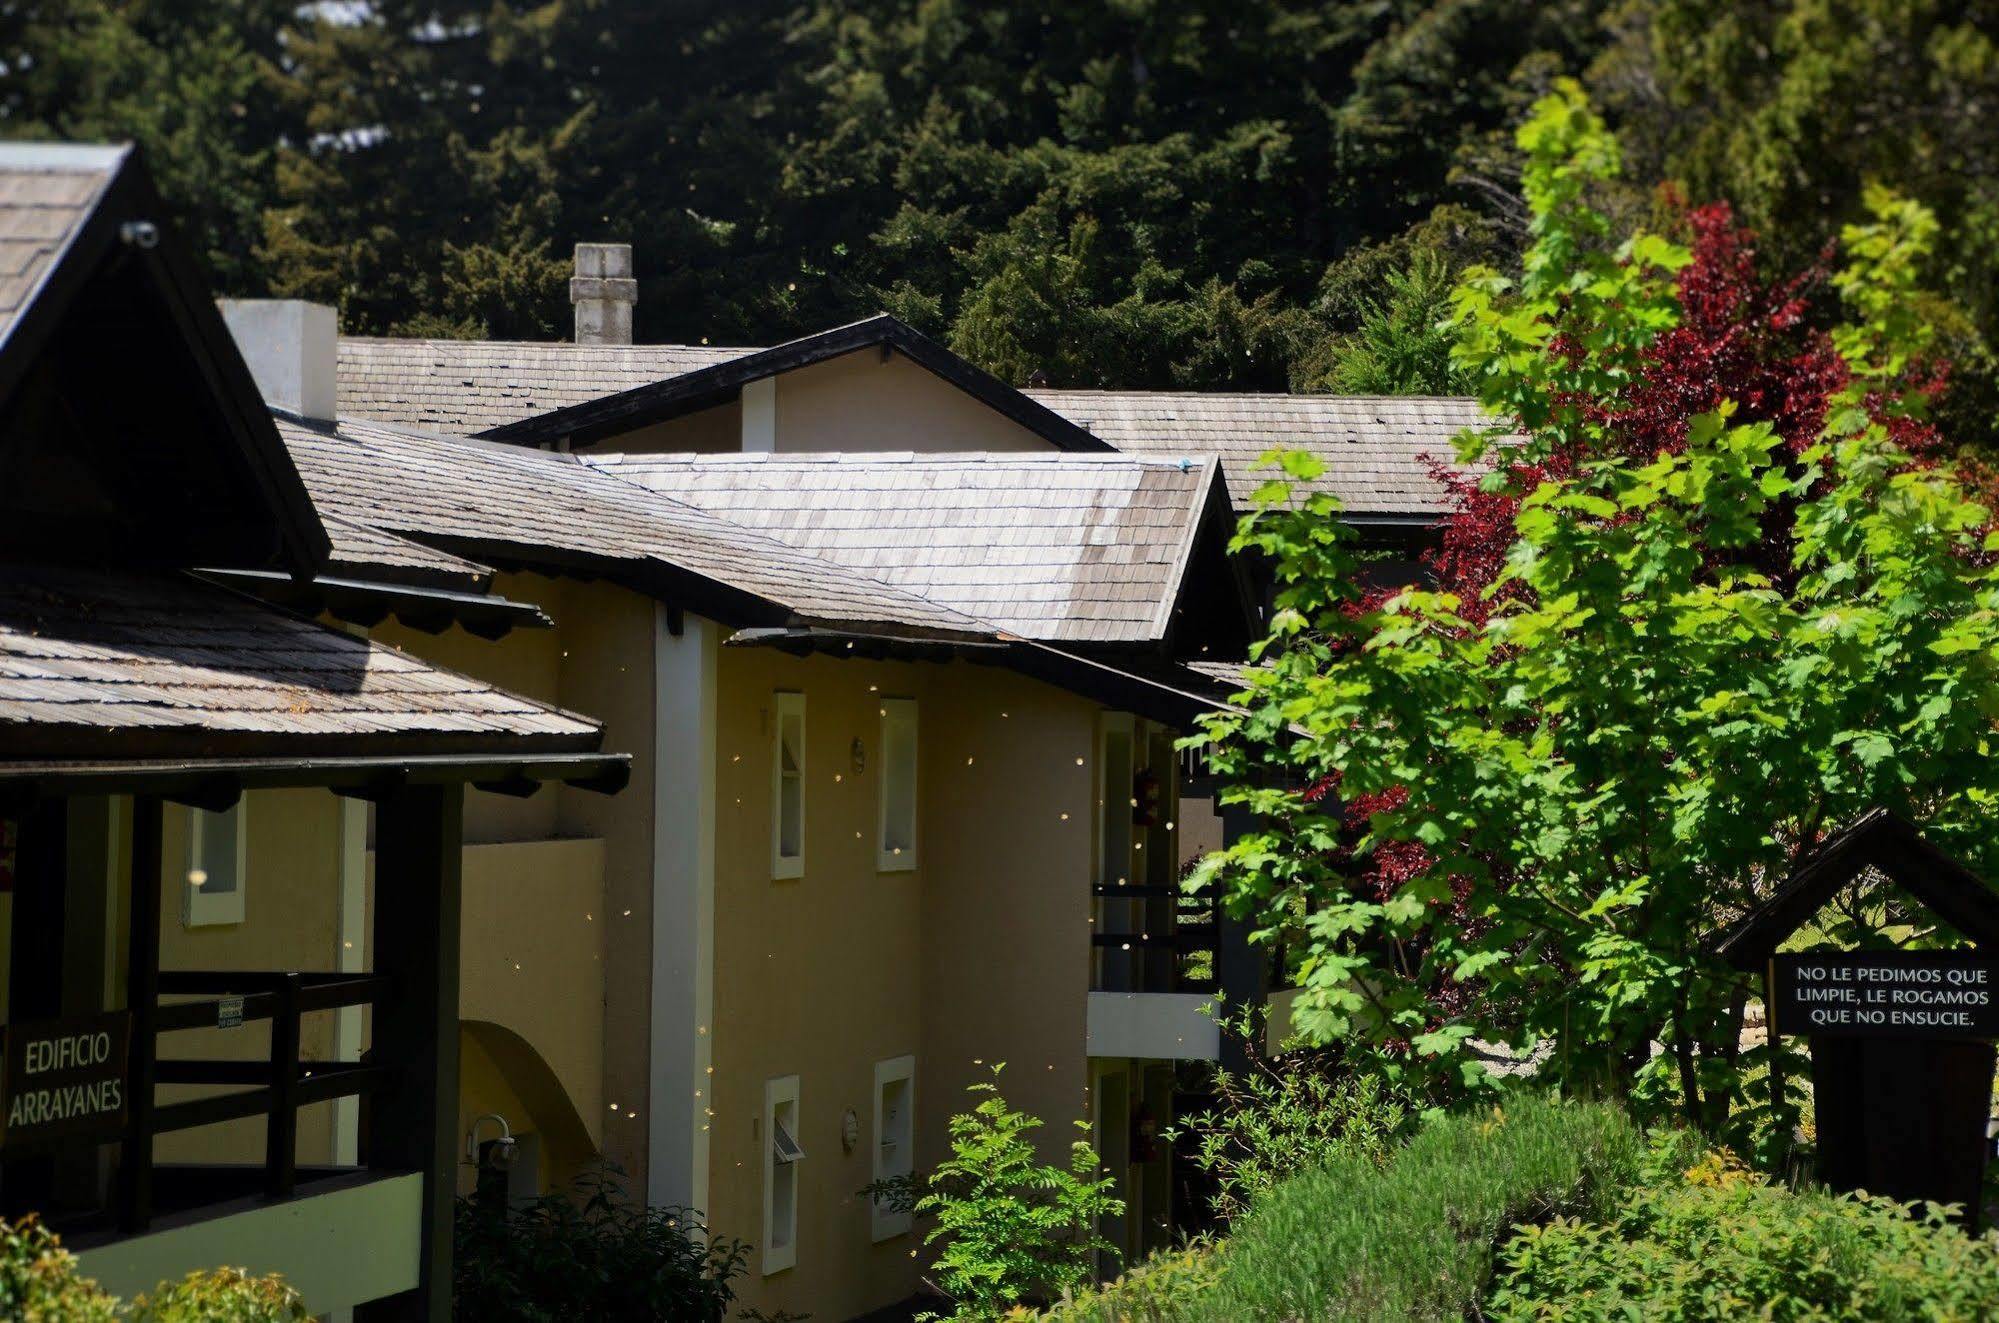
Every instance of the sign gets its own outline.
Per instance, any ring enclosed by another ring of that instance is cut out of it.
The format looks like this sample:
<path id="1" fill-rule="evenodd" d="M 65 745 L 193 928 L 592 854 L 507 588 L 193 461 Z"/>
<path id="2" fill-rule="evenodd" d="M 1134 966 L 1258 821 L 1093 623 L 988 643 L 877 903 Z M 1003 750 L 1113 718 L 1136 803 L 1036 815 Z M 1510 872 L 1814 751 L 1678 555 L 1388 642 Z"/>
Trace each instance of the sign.
<path id="1" fill-rule="evenodd" d="M 245 1000 L 241 995 L 220 997 L 216 1003 L 216 1028 L 239 1028 L 243 1023 Z"/>
<path id="2" fill-rule="evenodd" d="M 1968 951 L 1882 951 L 1772 956 L 1774 995 L 1772 1032 L 1794 1035 L 1882 1036 L 1935 1039 L 1999 1039 L 1999 960 Z"/>
<path id="3" fill-rule="evenodd" d="M 48 1021 L 15 1023 L 5 1027 L 4 1064 L 0 1064 L 0 1145 L 64 1136 L 116 1137 L 124 1128 L 127 1115 L 127 1066 L 131 1024 L 129 1011 L 120 1011 Z"/>

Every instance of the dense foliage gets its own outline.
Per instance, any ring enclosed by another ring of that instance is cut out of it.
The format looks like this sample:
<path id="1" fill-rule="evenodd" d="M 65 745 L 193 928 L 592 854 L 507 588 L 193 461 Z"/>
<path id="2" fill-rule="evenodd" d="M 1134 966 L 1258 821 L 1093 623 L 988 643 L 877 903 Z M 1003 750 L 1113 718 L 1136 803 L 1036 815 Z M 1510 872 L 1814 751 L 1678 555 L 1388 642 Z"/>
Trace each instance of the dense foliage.
<path id="1" fill-rule="evenodd" d="M 1764 0 L 1721 7 L 1684 0 L 1368 0 L 1130 0 L 1062 8 L 955 0 L 684 0 L 396 0 L 301 6 L 281 0 L 5 0 L 0 6 L 0 125 L 11 134 L 139 138 L 230 293 L 294 292 L 341 303 L 350 329 L 537 337 L 562 329 L 569 245 L 580 239 L 631 239 L 645 283 L 639 338 L 764 343 L 888 308 L 1016 382 L 1039 370 L 1057 384 L 1435 391 L 1455 385 L 1431 317 L 1439 290 L 1469 261 L 1516 262 L 1526 215 L 1506 126 L 1560 74 L 1584 76 L 1632 146 L 1637 186 L 1604 199 L 1628 217 L 1654 210 L 1653 181 L 1678 178 L 1689 198 L 1729 201 L 1792 269 L 1862 214 L 1862 183 L 1878 179 L 1929 205 L 1944 227 L 1925 272 L 1976 417 L 1991 421 L 1985 343 L 1998 317 L 1999 163 L 1985 129 L 1999 75 L 1991 15 L 1969 0 Z"/>
<path id="2" fill-rule="evenodd" d="M 1682 1173 L 1664 1173 L 1637 1186 L 1614 1218 L 1599 1224 L 1568 1216 L 1521 1228 L 1502 1250 L 1505 1268 L 1484 1317 L 1516 1323 L 1538 1320 L 1602 1323 L 1641 1318 L 1666 1323 L 1745 1317 L 1791 1323 L 1812 1320 L 1972 1320 L 1999 1316 L 1999 1249 L 1988 1239 L 1972 1239 L 1935 1209 L 1923 1215 L 1881 1198 L 1793 1190 L 1767 1183 L 1720 1154 L 1711 1154 Z"/>
<path id="3" fill-rule="evenodd" d="M 1217 760 L 1264 823 L 1217 860 L 1243 907 L 1289 946 L 1304 991 L 1293 1019 L 1311 1038 L 1371 1041 L 1384 1072 L 1444 1092 L 1486 1084 L 1473 1041 L 1552 1044 L 1543 1079 L 1627 1096 L 1648 1117 L 1675 1110 L 1694 1125 L 1759 1141 L 1788 1137 L 1788 1108 L 1742 1105 L 1757 1055 L 1740 1049 L 1748 984 L 1711 955 L 1711 939 L 1826 833 L 1875 805 L 1893 807 L 1972 860 L 1989 864 L 1992 842 L 1981 826 L 1999 786 L 1990 747 L 1999 698 L 1999 587 L 1989 566 L 1988 516 L 1940 468 L 1917 465 L 1901 442 L 1935 443 L 1924 421 L 1926 327 L 1912 293 L 1934 229 L 1925 211 L 1880 195 L 1874 224 L 1850 229 L 1837 287 L 1851 314 L 1827 339 L 1833 384 L 1797 424 L 1740 390 L 1659 389 L 1658 359 L 1675 360 L 1688 310 L 1708 292 L 1684 248 L 1641 230 L 1619 241 L 1589 197 L 1617 168 L 1617 144 L 1572 85 L 1542 103 L 1521 133 L 1534 236 L 1519 280 L 1474 270 L 1458 294 L 1459 360 L 1510 437 L 1485 496 L 1511 511 L 1510 530 L 1483 553 L 1496 573 L 1362 604 L 1328 499 L 1259 513 L 1239 540 L 1269 556 L 1279 575 L 1278 610 L 1245 716 L 1219 719 Z"/>
<path id="4" fill-rule="evenodd" d="M 30 1216 L 12 1224 L 0 1220 L 0 1318 L 35 1323 L 231 1323 L 305 1323 L 309 1316 L 298 1293 L 277 1276 L 258 1277 L 230 1268 L 193 1272 L 178 1281 L 164 1283 L 125 1306 L 79 1272 L 77 1261 L 38 1219 Z"/>
<path id="5" fill-rule="evenodd" d="M 933 1266 L 935 1281 L 952 1301 L 951 1323 L 985 1323 L 1026 1302 L 1044 1302 L 1064 1295 L 1091 1277 L 1099 1254 L 1115 1255 L 1115 1248 L 1098 1233 L 1101 1220 L 1122 1215 L 1125 1207 L 1087 1138 L 1088 1122 L 1076 1122 L 1082 1136 L 1072 1143 L 1067 1168 L 1041 1163 L 1031 1135 L 1043 1122 L 1008 1105 L 999 1089 L 1002 1062 L 992 1067 L 993 1078 L 969 1086 L 974 1107 L 949 1119 L 949 1156 L 923 1180 L 914 1211 L 936 1219 L 924 1242 L 939 1247 Z"/>
<path id="6" fill-rule="evenodd" d="M 507 1206 L 476 1198 L 459 1201 L 454 1246 L 454 1314 L 458 1319 L 513 1323 L 569 1323 L 577 1319 L 673 1319 L 696 1323 L 721 1323 L 735 1298 L 731 1283 L 742 1270 L 746 1249 L 739 1242 L 708 1238 L 685 1211 L 633 1203 L 609 1177 L 591 1177 L 577 1189 Z"/>

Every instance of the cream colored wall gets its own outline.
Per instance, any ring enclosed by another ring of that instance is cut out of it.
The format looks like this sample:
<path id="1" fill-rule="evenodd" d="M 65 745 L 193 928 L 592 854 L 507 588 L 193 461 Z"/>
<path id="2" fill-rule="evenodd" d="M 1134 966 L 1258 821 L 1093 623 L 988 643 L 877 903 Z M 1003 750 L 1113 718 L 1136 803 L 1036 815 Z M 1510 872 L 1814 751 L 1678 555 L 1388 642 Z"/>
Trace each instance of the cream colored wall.
<path id="1" fill-rule="evenodd" d="M 776 380 L 776 449 L 783 452 L 870 451 L 1044 451 L 1052 449 L 1048 441 L 895 352 L 885 359 L 872 347 L 781 374 Z M 731 452 L 740 450 L 741 408 L 735 401 L 595 443 L 596 452 Z"/>
<path id="2" fill-rule="evenodd" d="M 537 960 L 545 972 L 535 979 L 485 981 L 483 970 L 510 974 L 502 949 L 515 943 L 503 933 L 466 933 L 462 998 L 485 1018 L 537 1043 L 588 1030 L 592 1006 L 601 1029 L 589 1049 L 578 1043 L 545 1054 L 607 1159 L 642 1183 L 645 1170 L 652 863 L 653 640 L 655 603 L 617 586 L 507 573 L 496 578 L 494 593 L 540 606 L 555 624 L 553 629 L 515 631 L 493 642 L 454 629 L 432 636 L 386 624 L 372 634 L 415 655 L 601 720 L 606 750 L 632 755 L 632 782 L 616 797 L 551 785 L 522 800 L 468 789 L 466 807 L 468 923 L 488 880 L 512 890 L 485 897 L 495 906 L 519 914 L 526 887 L 547 892 L 563 926 L 582 920 L 595 934 L 571 927 L 536 938 L 551 945 Z M 511 857 L 488 878 L 480 849 L 503 842 L 589 841 L 595 849 Z M 530 857 L 540 871 L 530 885 L 519 870 Z"/>
<path id="3" fill-rule="evenodd" d="M 243 923 L 189 928 L 183 921 L 190 809 L 168 804 L 163 815 L 161 970 L 330 971 L 337 967 L 340 839 L 338 799 L 323 789 L 249 791 L 243 798 L 247 840 Z M 262 1118 L 248 1118 L 161 1136 L 155 1142 L 157 1162 L 263 1162 L 266 1126 Z M 249 1021 L 237 1028 L 178 1032 L 161 1037 L 162 1056 L 240 1060 L 269 1059 L 271 1025 L 268 1021 Z M 331 1104 L 300 1109 L 297 1154 L 302 1163 L 326 1163 L 332 1155 Z M 301 1027 L 301 1059 L 308 1062 L 332 1059 L 334 1013 L 305 1015 Z M 164 1103 L 224 1090 L 162 1085 L 158 1099 Z"/>
<path id="4" fill-rule="evenodd" d="M 907 1298 L 919 1288 L 920 1238 L 908 1234 L 873 1244 L 868 1203 L 855 1193 L 872 1178 L 874 1064 L 906 1053 L 916 1056 L 918 1170 L 942 1156 L 944 1124 L 985 1062 L 1006 1058 L 1009 1098 L 1047 1118 L 1050 1154 L 1068 1144 L 1067 1122 L 1084 1114 L 1090 774 L 1094 707 L 1008 673 L 967 665 L 798 659 L 759 649 L 724 649 L 719 687 L 711 1224 L 718 1233 L 762 1243 L 763 1093 L 770 1078 L 800 1076 L 801 1163 L 797 1265 L 765 1279 L 757 1254 L 741 1290 L 745 1306 L 839 1320 Z M 919 867 L 898 873 L 877 871 L 880 697 L 913 697 L 919 702 Z M 803 878 L 771 880 L 772 694 L 782 689 L 806 694 L 806 842 Z M 850 1153 L 841 1144 L 842 1115 L 854 1109 L 861 1139 Z M 866 767 L 855 773 L 851 747 L 860 738 Z"/>

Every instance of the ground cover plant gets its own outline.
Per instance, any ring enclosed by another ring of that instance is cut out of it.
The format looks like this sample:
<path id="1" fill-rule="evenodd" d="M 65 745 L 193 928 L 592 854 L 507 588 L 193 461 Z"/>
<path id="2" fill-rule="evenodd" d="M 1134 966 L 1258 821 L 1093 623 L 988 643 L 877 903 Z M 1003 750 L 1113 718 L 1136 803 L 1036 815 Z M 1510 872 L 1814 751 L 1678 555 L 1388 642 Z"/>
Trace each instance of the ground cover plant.
<path id="1" fill-rule="evenodd" d="M 1755 1175 L 1725 1153 L 1711 1153 L 1684 1171 L 1662 1170 L 1635 1188 L 1614 1217 L 1599 1223 L 1572 1216 L 1523 1227 L 1501 1250 L 1504 1270 L 1484 1313 L 1508 1323 L 1547 1319 L 1587 1322 L 1640 1319 L 1674 1323 L 1743 1316 L 1769 1320 L 1976 1320 L 1999 1316 L 1999 1246 L 1967 1235 L 1938 1208 L 1911 1209 L 1880 1198 L 1792 1190 Z"/>
<path id="2" fill-rule="evenodd" d="M 1922 208 L 1877 194 L 1873 222 L 1848 231 L 1839 269 L 1820 292 L 1743 280 L 1739 238 L 1716 215 L 1696 216 L 1693 247 L 1644 231 L 1622 234 L 1592 198 L 1617 172 L 1620 150 L 1577 88 L 1569 85 L 1540 103 L 1520 134 L 1533 238 L 1519 279 L 1475 271 L 1456 294 L 1457 359 L 1496 421 L 1466 448 L 1493 472 L 1465 501 L 1435 584 L 1365 599 L 1329 497 L 1289 507 L 1275 481 L 1237 540 L 1268 558 L 1280 582 L 1271 632 L 1239 712 L 1213 721 L 1214 764 L 1260 823 L 1207 865 L 1266 939 L 1284 944 L 1300 992 L 1292 1023 L 1308 1041 L 1341 1041 L 1357 1066 L 1444 1103 L 1495 1087 L 1473 1043 L 1548 1044 L 1541 1081 L 1626 1100 L 1643 1123 L 1671 1116 L 1769 1161 L 1791 1136 L 1796 1097 L 1772 1104 L 1744 1088 L 1764 1050 L 1740 1047 L 1750 984 L 1708 954 L 1715 933 L 1775 885 L 1822 836 L 1874 805 L 1896 809 L 1979 868 L 1999 863 L 1987 822 L 1999 789 L 1992 720 L 1999 711 L 1999 603 L 1988 514 L 1936 457 L 1950 449 L 1926 415 L 1938 374 L 1914 279 L 1935 232 Z M 1798 300 L 1836 296 L 1845 320 L 1828 335 L 1801 332 Z M 1290 476 L 1310 475 L 1310 457 L 1285 457 Z"/>
<path id="3" fill-rule="evenodd" d="M 276 1276 L 254 1277 L 240 1270 L 225 1268 L 191 1273 L 123 1304 L 80 1273 L 77 1261 L 39 1220 L 30 1216 L 13 1223 L 0 1221 L 0 1318 L 35 1323 L 304 1323 L 309 1317 L 299 1293 Z"/>

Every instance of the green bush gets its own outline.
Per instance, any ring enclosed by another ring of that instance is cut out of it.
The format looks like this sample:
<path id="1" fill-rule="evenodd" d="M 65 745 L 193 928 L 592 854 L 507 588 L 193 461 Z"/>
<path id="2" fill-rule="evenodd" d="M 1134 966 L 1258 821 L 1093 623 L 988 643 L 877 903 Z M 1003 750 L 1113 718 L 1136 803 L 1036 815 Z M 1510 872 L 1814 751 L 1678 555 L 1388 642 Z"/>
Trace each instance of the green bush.
<path id="1" fill-rule="evenodd" d="M 76 1260 L 32 1214 L 13 1224 L 0 1220 L 0 1318 L 13 1323 L 249 1323 L 305 1323 L 309 1316 L 298 1293 L 276 1276 L 256 1277 L 228 1268 L 192 1273 L 178 1282 L 164 1283 L 122 1309 L 118 1301 L 79 1273 Z"/>
<path id="2" fill-rule="evenodd" d="M 1524 1227 L 1501 1251 L 1507 1269 L 1486 1310 L 1496 1320 L 1700 1320 L 1738 1317 L 1771 1320 L 1972 1320 L 1999 1317 L 1999 1253 L 1989 1241 L 1972 1240 L 1934 1208 L 1921 1215 L 1885 1199 L 1795 1191 L 1754 1176 L 1729 1161 L 1711 1156 L 1688 1171 L 1639 1186 L 1613 1220 L 1598 1223 L 1563 1216 L 1543 1226 Z"/>
<path id="3" fill-rule="evenodd" d="M 1550 1102 L 1535 1094 L 1519 1094 L 1489 1113 L 1443 1117 L 1426 1125 L 1380 1169 L 1365 1157 L 1346 1157 L 1270 1190 L 1236 1225 L 1221 1253 L 1223 1269 L 1216 1287 L 1182 1318 L 1235 1322 L 1254 1319 L 1375 1320 L 1462 1320 L 1485 1294 L 1493 1271 L 1494 1247 L 1506 1227 L 1563 1212 L 1602 1215 L 1638 1174 L 1646 1153 L 1642 1137 L 1621 1109 L 1611 1105 Z"/>
<path id="4" fill-rule="evenodd" d="M 276 1276 L 256 1278 L 238 1269 L 225 1268 L 192 1273 L 177 1283 L 163 1284 L 155 1292 L 137 1297 L 126 1314 L 130 1323 L 306 1323 L 311 1318 L 299 1293 Z"/>
<path id="5" fill-rule="evenodd" d="M 1102 1172 L 1099 1157 L 1084 1138 L 1071 1143 L 1067 1168 L 1042 1164 L 1029 1134 L 1043 1122 L 1009 1107 L 996 1084 L 1004 1063 L 992 1067 L 994 1080 L 972 1084 L 968 1091 L 979 1100 L 971 1112 L 954 1115 L 949 1122 L 951 1154 L 928 1179 L 915 1211 L 937 1218 L 924 1243 L 944 1243 L 934 1271 L 953 1304 L 952 1323 L 996 1319 L 1021 1303 L 1065 1297 L 1090 1277 L 1096 1254 L 1115 1251 L 1096 1231 L 1100 1218 L 1122 1214 L 1125 1205 L 1113 1196 L 1114 1180 Z M 1078 1127 L 1087 1136 L 1088 1124 L 1079 1120 Z"/>
<path id="6" fill-rule="evenodd" d="M 1038 1316 L 1023 1314 L 1019 1317 L 1038 1317 L 1045 1323 L 1169 1323 L 1196 1306 L 1218 1284 L 1222 1267 L 1213 1241 L 1199 1240 L 1175 1250 L 1158 1252 L 1109 1283 L 1079 1293 Z"/>
<path id="7" fill-rule="evenodd" d="M 628 1200 L 612 1176 L 588 1176 L 573 1194 L 552 1194 L 514 1206 L 499 1206 L 477 1199 L 460 1200 L 457 1211 L 454 1266 L 454 1316 L 471 1323 L 571 1323 L 575 1320 L 672 1319 L 679 1323 L 722 1323 L 734 1298 L 731 1280 L 742 1270 L 746 1249 L 738 1242 L 700 1236 L 697 1216 L 680 1209 L 644 1206 Z"/>

